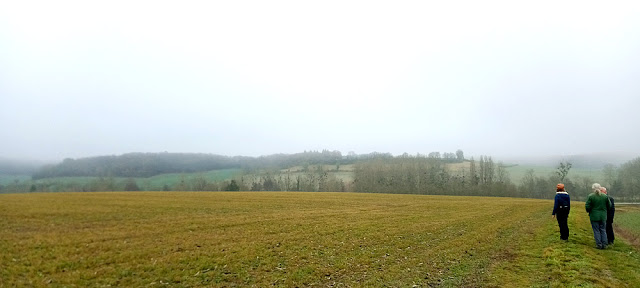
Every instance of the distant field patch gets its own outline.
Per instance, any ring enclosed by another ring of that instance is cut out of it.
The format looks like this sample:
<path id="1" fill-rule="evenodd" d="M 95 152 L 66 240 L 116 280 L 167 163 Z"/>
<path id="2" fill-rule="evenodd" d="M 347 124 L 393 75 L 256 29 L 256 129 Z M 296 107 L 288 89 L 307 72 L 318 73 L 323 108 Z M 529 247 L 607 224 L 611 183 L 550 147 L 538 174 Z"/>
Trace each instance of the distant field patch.
<path id="1" fill-rule="evenodd" d="M 24 181 L 32 180 L 30 175 L 12 175 L 0 174 L 0 185 L 6 185 L 18 183 Z"/>
<path id="2" fill-rule="evenodd" d="M 189 182 L 197 177 L 201 177 L 212 182 L 232 179 L 234 176 L 242 174 L 242 169 L 223 169 L 221 170 L 216 170 L 204 172 L 188 173 L 180 173 L 162 174 L 146 178 L 136 178 L 137 182 L 141 184 L 146 190 L 157 191 L 163 190 L 163 186 L 166 185 L 173 187 L 182 181 Z"/>
<path id="3" fill-rule="evenodd" d="M 640 259 L 636 250 L 621 242 L 608 251 L 593 250 L 587 216 L 578 209 L 571 216 L 572 239 L 568 244 L 557 239 L 557 226 L 550 216 L 552 202 L 548 200 L 497 198 L 341 193 L 274 192 L 107 192 L 103 193 L 44 193 L 0 195 L 0 287 L 87 286 L 137 287 L 250 286 L 319 287 L 426 287 L 440 285 L 446 287 L 559 287 L 586 285 L 590 287 L 640 286 Z"/>
<path id="4" fill-rule="evenodd" d="M 464 161 L 466 162 L 456 163 L 447 163 L 446 166 L 448 168 L 453 171 L 459 172 L 458 171 L 466 170 L 468 171 L 470 167 L 470 162 L 468 162 Z"/>
<path id="5" fill-rule="evenodd" d="M 317 167 L 321 167 L 324 171 L 336 171 L 349 172 L 353 172 L 355 165 L 353 164 L 341 165 L 335 164 L 337 165 L 311 165 L 307 167 L 301 166 L 295 166 L 281 170 L 281 172 L 302 172 L 306 170 L 304 169 L 311 170 L 315 170 L 319 168 Z"/>
<path id="6" fill-rule="evenodd" d="M 308 173 L 312 173 L 317 172 L 318 167 L 321 167 L 322 170 L 327 172 L 327 174 L 335 177 L 341 180 L 345 183 L 351 183 L 354 178 L 354 173 L 355 165 L 351 164 L 346 165 L 313 165 L 306 167 L 300 166 L 296 166 L 285 169 L 281 169 L 280 172 L 284 175 L 288 174 L 292 177 L 300 176 L 304 176 Z"/>

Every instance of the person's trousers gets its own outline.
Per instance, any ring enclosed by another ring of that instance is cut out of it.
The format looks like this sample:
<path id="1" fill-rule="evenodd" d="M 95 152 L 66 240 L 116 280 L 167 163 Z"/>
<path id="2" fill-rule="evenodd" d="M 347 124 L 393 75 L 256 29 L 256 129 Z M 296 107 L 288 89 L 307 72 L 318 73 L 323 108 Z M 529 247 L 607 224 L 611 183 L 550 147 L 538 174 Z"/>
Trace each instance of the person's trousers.
<path id="1" fill-rule="evenodd" d="M 591 223 L 597 248 L 602 249 L 606 248 L 608 242 L 606 230 L 606 225 L 605 221 L 591 221 Z"/>
<path id="2" fill-rule="evenodd" d="M 615 238 L 612 226 L 612 222 L 607 221 L 606 226 L 606 231 L 608 242 L 608 244 L 612 244 L 613 243 Z"/>
<path id="3" fill-rule="evenodd" d="M 568 209 L 559 209 L 559 210 L 556 214 L 556 218 L 559 226 L 560 232 L 560 238 L 563 240 L 568 240 L 569 234 L 569 230 L 567 221 L 569 212 Z"/>

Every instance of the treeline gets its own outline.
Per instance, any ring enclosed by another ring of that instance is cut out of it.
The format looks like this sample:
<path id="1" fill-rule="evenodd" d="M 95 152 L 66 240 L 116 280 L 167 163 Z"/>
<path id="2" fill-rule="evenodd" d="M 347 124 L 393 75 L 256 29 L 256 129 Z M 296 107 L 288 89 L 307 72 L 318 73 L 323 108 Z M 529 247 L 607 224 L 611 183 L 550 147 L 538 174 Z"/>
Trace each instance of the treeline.
<path id="1" fill-rule="evenodd" d="M 618 166 L 607 164 L 602 170 L 604 175 L 603 179 L 595 179 L 587 176 L 579 177 L 572 177 L 570 171 L 567 177 L 562 177 L 560 168 L 553 174 L 545 177 L 535 175 L 534 170 L 529 170 L 523 179 L 519 187 L 525 197 L 536 198 L 548 198 L 548 187 L 554 187 L 555 183 L 564 183 L 566 189 L 574 200 L 585 200 L 592 191 L 591 187 L 593 183 L 599 183 L 608 188 L 608 193 L 618 201 L 640 202 L 640 158 L 636 158 Z"/>
<path id="2" fill-rule="evenodd" d="M 632 160 L 621 165 L 619 168 L 612 165 L 608 165 L 604 167 L 605 177 L 605 181 L 609 186 L 608 191 L 611 191 L 613 197 L 618 197 L 624 199 L 632 199 L 640 202 L 640 157 Z"/>
<path id="3" fill-rule="evenodd" d="M 0 185 L 0 193 L 17 193 L 40 192 L 87 192 L 110 191 L 143 191 L 136 180 L 132 178 L 118 179 L 111 177 L 98 177 L 89 181 L 73 181 L 57 179 L 48 179 L 37 181 L 32 180 L 22 181 L 17 181 L 4 185 Z"/>
<path id="4" fill-rule="evenodd" d="M 333 165 L 343 163 L 347 164 L 355 161 L 359 157 L 342 157 L 341 152 L 324 150 L 320 151 L 311 151 L 293 154 L 279 154 L 257 157 L 236 156 L 232 157 L 212 154 L 182 153 L 130 153 L 117 156 L 104 156 L 74 159 L 68 158 L 59 164 L 46 166 L 31 174 L 34 180 L 46 178 L 61 177 L 149 177 L 161 174 L 172 173 L 190 173 L 224 169 L 230 169 L 237 168 L 247 170 L 255 170 L 275 168 L 280 169 L 298 165 L 318 165 L 329 164 Z"/>
<path id="5" fill-rule="evenodd" d="M 335 165 L 352 164 L 358 161 L 364 161 L 374 159 L 391 159 L 395 157 L 389 153 L 374 152 L 367 154 L 357 154 L 350 152 L 344 157 L 340 151 L 321 150 L 323 151 L 305 151 L 301 153 L 289 154 L 277 154 L 257 157 L 237 156 L 232 157 L 212 154 L 192 153 L 130 153 L 117 156 L 103 156 L 75 159 L 68 158 L 57 164 L 43 167 L 32 174 L 34 180 L 45 178 L 66 177 L 149 177 L 162 174 L 173 173 L 190 173 L 224 169 L 242 169 L 250 172 L 268 169 L 283 169 L 296 166 L 325 165 Z M 462 162 L 464 158 L 463 152 L 459 150 L 455 153 L 449 153 L 431 152 L 427 157 L 434 159 L 440 159 L 446 162 Z M 406 153 L 398 157 L 407 157 Z"/>
<path id="6" fill-rule="evenodd" d="M 357 163 L 355 167 L 353 186 L 355 192 L 422 194 L 435 195 L 493 196 L 549 199 L 554 197 L 556 183 L 564 183 L 573 200 L 584 200 L 592 192 L 591 187 L 593 183 L 598 182 L 608 187 L 612 197 L 624 201 L 640 202 L 640 157 L 630 161 L 617 168 L 610 164 L 604 169 L 605 179 L 594 179 L 590 177 L 570 176 L 571 163 L 560 163 L 555 172 L 548 175 L 536 175 L 532 169 L 528 171 L 521 183 L 512 183 L 504 165 L 500 163 L 494 163 L 491 157 L 483 156 L 477 161 L 471 159 L 467 165 L 456 168 L 452 168 L 437 158 L 419 157 L 398 157 L 384 160 L 380 159 Z"/>
<path id="7" fill-rule="evenodd" d="M 572 176 L 570 163 L 561 163 L 554 172 L 547 175 L 538 175 L 530 169 L 520 183 L 513 183 L 504 165 L 493 161 L 492 157 L 482 156 L 477 160 L 473 158 L 465 161 L 463 157 L 454 157 L 450 154 L 446 157 L 438 153 L 393 156 L 387 153 L 373 153 L 357 156 L 354 152 L 343 157 L 339 152 L 324 151 L 320 152 L 313 151 L 289 155 L 274 155 L 237 161 L 234 157 L 226 157 L 224 161 L 212 162 L 220 166 L 211 166 L 201 159 L 225 156 L 202 154 L 186 154 L 193 157 L 162 158 L 155 154 L 128 154 L 103 158 L 99 157 L 64 161 L 60 166 L 71 169 L 78 162 L 92 160 L 109 161 L 122 164 L 127 161 L 113 161 L 114 157 L 139 162 L 146 159 L 175 159 L 179 164 L 168 165 L 189 174 L 195 166 L 205 171 L 215 168 L 242 167 L 232 177 L 217 181 L 207 177 L 205 173 L 192 173 L 182 177 L 180 181 L 166 184 L 161 187 L 150 186 L 145 178 L 134 179 L 130 175 L 136 171 L 149 171 L 144 169 L 132 169 L 125 173 L 129 178 L 119 177 L 117 173 L 110 173 L 83 183 L 76 183 L 62 179 L 44 179 L 10 183 L 0 187 L 0 192 L 110 191 L 127 191 L 150 190 L 180 191 L 335 191 L 377 193 L 400 193 L 440 195 L 493 196 L 550 199 L 554 196 L 556 183 L 564 183 L 573 200 L 584 200 L 591 191 L 591 185 L 596 182 L 603 184 L 618 201 L 640 202 L 640 157 L 618 166 L 608 165 L 603 169 L 604 179 L 597 179 L 587 176 Z M 141 167 L 154 167 L 153 161 L 142 162 Z M 344 170 L 340 164 L 350 164 L 349 171 Z M 108 168 L 95 174 L 104 175 Z M 102 165 L 116 170 L 115 166 Z M 283 169 L 294 166 L 300 166 L 294 169 Z M 180 161 L 192 159 L 190 163 Z M 180 156 L 169 154 L 159 156 Z"/>
<path id="8" fill-rule="evenodd" d="M 418 155 L 413 157 L 398 157 L 384 161 L 378 159 L 356 164 L 354 175 L 354 191 L 359 192 L 386 193 L 398 193 L 442 195 L 515 196 L 516 187 L 510 180 L 504 166 L 494 163 L 491 157 L 480 156 L 479 162 L 471 158 L 468 167 L 462 166 L 455 168 L 450 168 L 443 160 L 438 158 Z"/>
<path id="9" fill-rule="evenodd" d="M 344 192 L 351 191 L 351 183 L 346 182 L 327 170 L 320 165 L 310 169 L 305 169 L 300 172 L 267 171 L 256 175 L 249 175 L 241 177 L 237 182 L 239 186 L 239 190 L 246 191 L 294 191 L 317 192 Z M 230 191 L 229 187 L 226 185 L 224 190 Z"/>
<path id="10" fill-rule="evenodd" d="M 154 186 L 143 178 L 96 177 L 87 181 L 79 179 L 62 179 L 56 178 L 35 180 L 17 181 L 4 185 L 0 185 L 0 193 L 51 192 L 82 192 L 115 191 L 294 191 L 317 192 L 341 192 L 352 191 L 350 182 L 339 178 L 332 174 L 340 168 L 337 164 L 333 170 L 328 170 L 322 165 L 316 165 L 293 171 L 289 170 L 285 171 L 274 169 L 269 169 L 250 174 L 240 174 L 230 179 L 216 181 L 211 179 L 202 173 L 182 175 L 176 183 L 166 183 L 161 186 Z"/>
<path id="11" fill-rule="evenodd" d="M 150 177 L 156 175 L 170 173 L 188 173 L 221 169 L 236 168 L 240 167 L 241 159 L 237 157 L 231 157 L 208 154 L 166 153 L 129 153 L 118 156 L 104 156 L 76 159 L 66 158 L 63 162 L 56 165 L 45 166 L 31 176 L 35 180 L 44 178 L 61 177 Z"/>

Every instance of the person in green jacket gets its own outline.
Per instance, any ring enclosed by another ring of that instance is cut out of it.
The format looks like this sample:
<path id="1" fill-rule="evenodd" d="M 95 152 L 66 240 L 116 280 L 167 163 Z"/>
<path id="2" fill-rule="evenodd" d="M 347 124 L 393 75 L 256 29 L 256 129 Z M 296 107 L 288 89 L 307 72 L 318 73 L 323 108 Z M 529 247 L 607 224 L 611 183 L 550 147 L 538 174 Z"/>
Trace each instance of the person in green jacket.
<path id="1" fill-rule="evenodd" d="M 607 195 L 601 192 L 601 184 L 595 183 L 591 186 L 594 192 L 589 195 L 585 205 L 586 211 L 588 212 L 594 235 L 595 242 L 598 249 L 606 249 L 608 242 L 606 231 L 607 212 L 611 208 L 611 204 Z"/>

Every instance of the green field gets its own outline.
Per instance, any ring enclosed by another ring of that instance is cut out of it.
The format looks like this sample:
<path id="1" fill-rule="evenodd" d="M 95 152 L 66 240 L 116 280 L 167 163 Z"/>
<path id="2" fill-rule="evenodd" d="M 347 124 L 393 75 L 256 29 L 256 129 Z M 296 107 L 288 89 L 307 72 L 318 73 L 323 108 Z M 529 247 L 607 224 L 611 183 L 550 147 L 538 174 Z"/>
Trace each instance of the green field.
<path id="1" fill-rule="evenodd" d="M 162 174 L 146 178 L 133 178 L 141 190 L 158 191 L 163 190 L 164 186 L 175 187 L 183 180 L 190 184 L 194 178 L 201 177 L 210 182 L 222 181 L 231 179 L 238 175 L 242 174 L 242 169 L 222 169 L 204 172 L 186 173 L 176 173 Z M 56 192 L 68 185 L 73 185 L 84 186 L 89 184 L 94 181 L 98 181 L 101 177 L 63 177 L 47 178 L 35 180 L 31 180 L 31 177 L 26 175 L 4 175 L 0 174 L 0 185 L 10 185 L 15 183 L 22 184 L 27 183 L 27 186 L 34 184 L 37 185 L 46 185 L 53 188 L 52 192 Z M 125 177 L 114 177 L 106 179 L 112 179 L 116 183 L 122 183 L 130 179 Z"/>
<path id="2" fill-rule="evenodd" d="M 30 181 L 32 176 L 28 175 L 12 175 L 0 174 L 0 185 L 7 185 L 12 184 L 18 182 L 18 183 L 24 181 Z"/>
<path id="3" fill-rule="evenodd" d="M 640 205 L 622 205 L 618 204 L 616 207 L 616 211 L 614 219 L 614 227 L 616 234 L 616 238 L 623 237 L 629 242 L 630 242 L 640 249 Z"/>
<path id="4" fill-rule="evenodd" d="M 33 287 L 51 286 L 182 287 L 204 286 L 243 287 L 294 287 L 298 286 L 325 287 L 426 287 L 438 285 L 445 287 L 640 287 L 640 257 L 636 249 L 622 241 L 605 251 L 595 249 L 587 216 L 577 203 L 570 217 L 571 238 L 567 244 L 559 240 L 557 225 L 550 215 L 552 201 L 526 199 L 342 193 L 243 192 L 107 192 L 103 193 L 41 193 L 0 195 L 0 287 L 28 286 Z"/>
<path id="5" fill-rule="evenodd" d="M 163 186 L 166 185 L 173 187 L 184 179 L 187 182 L 197 177 L 203 177 L 209 181 L 221 181 L 231 179 L 235 176 L 242 173 L 242 169 L 224 169 L 220 170 L 215 170 L 206 172 L 194 173 L 181 173 L 163 174 L 147 178 L 136 178 L 136 181 L 146 190 L 162 190 Z"/>

